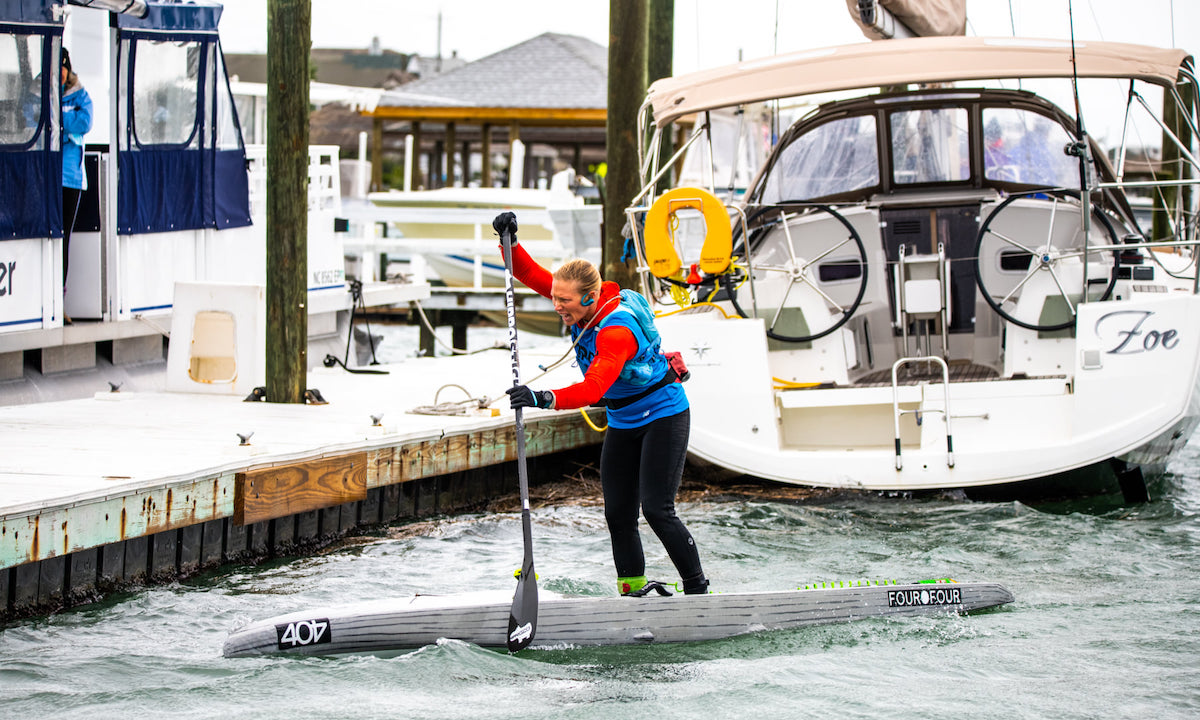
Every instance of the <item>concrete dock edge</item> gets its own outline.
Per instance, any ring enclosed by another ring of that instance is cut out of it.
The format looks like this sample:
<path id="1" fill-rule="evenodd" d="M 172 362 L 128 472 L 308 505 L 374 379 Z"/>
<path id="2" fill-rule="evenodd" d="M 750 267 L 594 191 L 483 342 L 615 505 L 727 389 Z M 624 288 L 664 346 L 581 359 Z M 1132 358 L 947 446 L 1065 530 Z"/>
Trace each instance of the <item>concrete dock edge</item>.
<path id="1" fill-rule="evenodd" d="M 8 556 L 19 560 L 0 568 L 0 623 L 49 613 L 98 600 L 108 593 L 185 578 L 232 563 L 253 563 L 270 558 L 299 556 L 321 549 L 345 535 L 407 521 L 475 509 L 518 488 L 514 428 L 510 426 L 367 450 L 351 449 L 281 466 L 278 473 L 300 483 L 293 496 L 276 492 L 269 503 L 260 503 L 251 522 L 244 522 L 246 505 L 238 505 L 236 484 L 251 474 L 224 472 L 170 486 L 136 488 L 86 503 L 69 502 L 16 516 L 0 516 L 0 535 L 4 535 Z M 578 412 L 541 417 L 527 423 L 527 453 L 531 482 L 556 479 L 573 471 L 577 462 L 595 462 L 595 447 L 604 436 L 590 429 Z M 276 477 L 260 467 L 252 476 L 269 481 Z M 290 507 L 293 498 L 305 495 L 298 511 Z M 306 476 L 306 468 L 319 466 L 321 470 Z M 347 492 L 358 494 L 346 502 Z"/>

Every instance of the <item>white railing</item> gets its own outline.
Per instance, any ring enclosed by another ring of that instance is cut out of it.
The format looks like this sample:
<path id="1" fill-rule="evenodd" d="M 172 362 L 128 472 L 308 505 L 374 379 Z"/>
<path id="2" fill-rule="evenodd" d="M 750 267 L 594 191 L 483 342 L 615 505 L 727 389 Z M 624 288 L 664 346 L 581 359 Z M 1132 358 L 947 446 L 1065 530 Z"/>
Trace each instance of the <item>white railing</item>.
<path id="1" fill-rule="evenodd" d="M 386 268 L 375 267 L 373 255 L 390 252 L 396 259 L 416 261 L 419 268 L 426 267 L 426 257 L 455 255 L 470 259 L 473 266 L 469 286 L 478 289 L 495 287 L 495 277 L 490 283 L 484 263 L 499 263 L 496 236 L 491 223 L 501 208 L 409 207 L 385 207 L 365 205 L 344 208 L 344 216 L 349 219 L 350 230 L 343 242 L 346 253 L 360 256 L 364 277 L 383 281 Z M 549 209 L 528 208 L 517 210 L 522 228 L 549 228 L 551 237 L 547 239 L 522 238 L 521 244 L 539 261 L 553 265 L 574 257 L 584 257 L 596 263 L 600 261 L 600 225 L 603 207 L 596 205 L 580 205 L 572 207 Z M 460 281 L 443 278 L 447 283 L 461 286 Z M 432 234 L 411 231 L 415 227 Z M 385 237 L 383 227 L 389 228 Z"/>
<path id="2" fill-rule="evenodd" d="M 338 162 L 340 149 L 336 146 L 321 145 L 309 147 L 308 194 L 308 211 L 338 213 L 341 209 L 340 177 Z M 265 145 L 247 145 L 246 150 L 249 167 L 249 198 L 252 217 L 265 217 L 267 174 Z"/>

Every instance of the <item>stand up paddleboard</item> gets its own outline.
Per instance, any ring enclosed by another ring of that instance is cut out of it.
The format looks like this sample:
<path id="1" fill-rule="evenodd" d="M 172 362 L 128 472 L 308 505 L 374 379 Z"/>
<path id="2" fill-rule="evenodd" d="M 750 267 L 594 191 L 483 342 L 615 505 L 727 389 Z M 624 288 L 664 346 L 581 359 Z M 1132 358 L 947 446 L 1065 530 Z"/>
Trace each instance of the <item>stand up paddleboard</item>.
<path id="1" fill-rule="evenodd" d="M 940 582 L 857 586 L 786 591 L 638 597 L 564 597 L 545 594 L 540 598 L 537 633 L 530 648 L 650 644 L 714 640 L 754 632 L 882 617 L 899 617 L 969 612 L 1013 602 L 1013 595 L 1000 584 Z M 325 655 L 412 649 L 436 643 L 440 638 L 457 639 L 484 647 L 505 648 L 512 598 L 495 592 L 452 596 L 418 596 L 291 613 L 255 623 L 233 632 L 224 644 L 223 656 L 236 657 L 270 654 Z"/>

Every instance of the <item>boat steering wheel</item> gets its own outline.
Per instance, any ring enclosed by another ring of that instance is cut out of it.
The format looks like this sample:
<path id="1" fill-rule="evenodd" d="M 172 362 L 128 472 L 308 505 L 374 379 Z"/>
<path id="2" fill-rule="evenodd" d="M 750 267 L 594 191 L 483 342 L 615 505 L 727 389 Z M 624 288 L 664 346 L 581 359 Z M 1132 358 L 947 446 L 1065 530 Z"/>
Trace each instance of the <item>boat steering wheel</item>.
<path id="1" fill-rule="evenodd" d="M 975 277 L 983 298 L 996 313 L 1010 323 L 1033 331 L 1055 331 L 1074 327 L 1077 315 L 1077 306 L 1064 286 L 1061 274 L 1063 260 L 1072 259 L 1089 260 L 1086 256 L 1102 254 L 1105 250 L 1087 251 L 1085 238 L 1083 246 L 1067 246 L 1055 243 L 1054 232 L 1055 219 L 1060 204 L 1066 204 L 1076 218 L 1079 210 L 1079 192 L 1071 190 L 1058 190 L 1048 193 L 1051 204 L 1050 220 L 1041 245 L 1037 238 L 1012 237 L 1013 233 L 1005 233 L 993 228 L 993 223 L 1014 201 L 1030 198 L 1027 194 L 1010 196 L 998 205 L 981 226 L 977 238 L 974 255 Z M 1040 324 L 1017 319 L 1011 311 L 1021 290 L 1032 278 L 1043 272 L 1048 273 L 1070 312 L 1070 319 L 1064 322 Z M 1005 246 L 1030 257 L 1029 264 L 1023 277 L 1011 290 L 1002 295 L 987 289 L 981 267 L 981 258 L 995 258 L 997 246 L 1003 253 Z M 1107 216 L 1093 207 L 1092 217 L 1109 237 L 1113 259 L 1111 272 L 1099 301 L 1107 300 L 1112 294 L 1118 277 L 1119 254 L 1117 234 Z"/>
<path id="2" fill-rule="evenodd" d="M 867 287 L 867 257 L 865 247 L 858 232 L 840 213 L 827 205 L 810 205 L 811 210 L 831 215 L 847 230 L 847 238 L 829 246 L 808 260 L 797 257 L 787 222 L 789 218 L 786 213 L 780 213 L 780 220 L 789 241 L 784 242 L 788 255 L 787 261 L 781 265 L 754 264 L 754 269 L 770 273 L 780 273 L 787 276 L 788 284 L 776 308 L 764 317 L 767 321 L 766 336 L 779 341 L 796 343 L 807 342 L 821 338 L 833 332 L 849 321 L 861 303 Z M 807 285 L 821 297 L 830 310 L 836 311 L 837 318 L 831 325 L 814 333 L 798 336 L 784 334 L 777 329 L 783 316 L 783 310 L 792 291 L 798 284 Z M 859 284 L 855 298 L 849 306 L 844 307 L 833 299 L 814 282 L 812 274 L 820 262 L 849 243 L 853 243 L 858 252 Z M 736 298 L 731 298 L 734 306 L 741 317 L 750 317 L 737 303 Z"/>

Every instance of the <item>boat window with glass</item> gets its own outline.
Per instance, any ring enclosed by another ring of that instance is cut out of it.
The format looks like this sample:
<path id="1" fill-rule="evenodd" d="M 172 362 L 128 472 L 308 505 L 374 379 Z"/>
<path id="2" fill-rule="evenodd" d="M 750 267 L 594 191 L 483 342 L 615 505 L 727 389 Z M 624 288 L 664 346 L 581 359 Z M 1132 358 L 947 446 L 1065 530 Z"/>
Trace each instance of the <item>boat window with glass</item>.
<path id="1" fill-rule="evenodd" d="M 219 150 L 228 150 L 241 149 L 243 140 L 238 125 L 235 102 L 229 87 L 223 55 L 219 51 L 216 55 L 216 90 L 217 118 L 216 123 L 217 133 L 215 145 Z"/>
<path id="2" fill-rule="evenodd" d="M 768 173 L 759 202 L 769 204 L 793 200 L 804 200 L 835 195 L 872 187 L 879 184 L 879 176 L 875 116 L 864 115 L 835 120 L 821 125 L 797 137 L 780 151 Z"/>
<path id="3" fill-rule="evenodd" d="M 982 121 L 984 129 L 984 173 L 987 180 L 1017 183 L 1040 186 L 1079 189 L 1079 164 L 1077 158 L 1065 154 L 1064 147 L 1073 140 L 1067 130 L 1059 123 L 1047 117 L 1027 110 L 1012 108 L 983 108 Z"/>
<path id="4" fill-rule="evenodd" d="M 892 180 L 895 185 L 959 182 L 970 179 L 969 131 L 967 110 L 963 108 L 939 108 L 891 112 L 889 117 L 892 163 Z"/>
<path id="5" fill-rule="evenodd" d="M 0 38 L 0 146 L 28 146 L 35 138 L 42 121 L 41 68 L 43 37 L 38 35 L 2 34 Z"/>
<path id="6" fill-rule="evenodd" d="M 197 42 L 160 42 L 143 40 L 137 43 L 135 52 L 134 135 L 139 145 L 159 145 L 188 146 L 195 138 L 195 129 L 198 124 L 198 102 L 201 70 L 204 50 L 202 44 Z"/>

